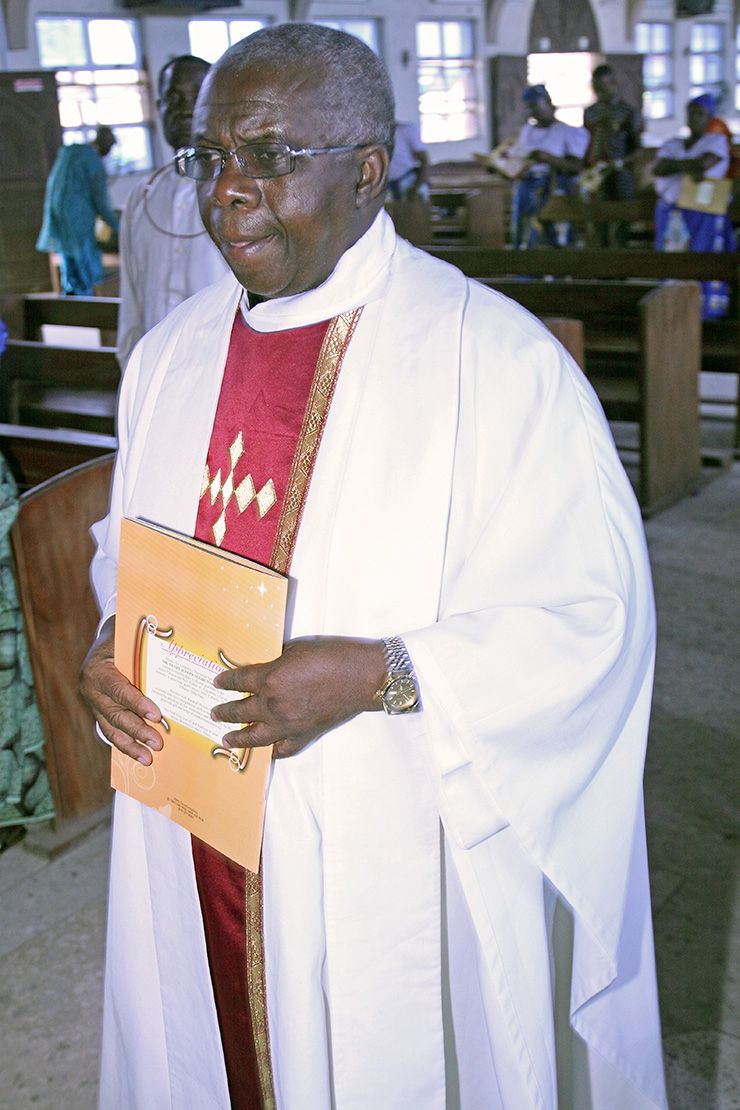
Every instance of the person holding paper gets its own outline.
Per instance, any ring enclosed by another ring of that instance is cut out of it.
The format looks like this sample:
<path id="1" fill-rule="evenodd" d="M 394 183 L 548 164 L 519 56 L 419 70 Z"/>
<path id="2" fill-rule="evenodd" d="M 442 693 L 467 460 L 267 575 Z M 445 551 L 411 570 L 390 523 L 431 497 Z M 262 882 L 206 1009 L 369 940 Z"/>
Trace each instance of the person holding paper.
<path id="1" fill-rule="evenodd" d="M 689 135 L 685 138 L 677 136 L 661 145 L 653 171 L 658 198 L 655 213 L 655 244 L 657 250 L 735 251 L 735 241 L 731 222 L 724 207 L 721 212 L 702 210 L 712 199 L 712 181 L 725 178 L 730 162 L 730 147 L 724 135 L 710 132 L 709 124 L 716 111 L 716 100 L 711 94 L 705 93 L 688 101 L 686 112 Z M 725 316 L 729 310 L 730 292 L 727 283 L 716 281 L 702 282 L 702 315 L 705 320 Z M 685 188 L 696 182 L 698 189 Z"/>
<path id="2" fill-rule="evenodd" d="M 520 130 L 514 142 L 505 152 L 507 159 L 524 160 L 525 165 L 516 182 L 513 195 L 512 220 L 512 245 L 516 248 L 532 248 L 540 246 L 561 247 L 571 245 L 574 237 L 571 222 L 542 219 L 540 215 L 551 197 L 573 195 L 577 190 L 577 176 L 582 168 L 589 141 L 589 135 L 585 128 L 571 126 L 556 118 L 554 106 L 545 85 L 539 84 L 526 87 L 521 97 L 531 118 Z"/>
<path id="3" fill-rule="evenodd" d="M 113 837 L 101 1099 L 105 1107 L 380 1108 L 665 1107 L 645 852 L 641 780 L 652 680 L 655 615 L 640 515 L 593 392 L 569 356 L 528 312 L 399 239 L 383 207 L 395 114 L 390 82 L 380 60 L 356 38 L 322 26 L 292 23 L 261 30 L 230 49 L 208 73 L 194 113 L 192 145 L 177 152 L 178 171 L 196 181 L 203 220 L 234 274 L 176 309 L 140 343 L 130 361 L 120 395 L 119 447 L 108 517 L 95 526 L 94 578 L 103 624 L 83 668 L 82 687 L 105 738 L 141 766 L 156 762 L 162 744 L 158 706 L 120 676 L 112 661 L 120 521 L 138 516 L 289 572 L 293 583 L 287 644 L 277 660 L 227 671 L 214 684 L 250 695 L 215 708 L 214 718 L 232 724 L 226 744 L 274 747 L 260 874 L 245 873 L 156 812 L 118 795 Z"/>

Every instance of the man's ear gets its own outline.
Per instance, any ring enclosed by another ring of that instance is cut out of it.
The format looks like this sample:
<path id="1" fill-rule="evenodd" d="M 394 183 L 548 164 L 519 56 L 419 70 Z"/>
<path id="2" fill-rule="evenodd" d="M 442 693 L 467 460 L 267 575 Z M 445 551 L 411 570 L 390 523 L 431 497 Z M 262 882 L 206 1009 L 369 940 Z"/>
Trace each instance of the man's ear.
<path id="1" fill-rule="evenodd" d="M 358 172 L 356 187 L 356 208 L 365 208 L 383 194 L 386 187 L 389 162 L 389 155 L 386 147 L 379 144 L 360 148 L 356 153 L 357 157 L 356 163 Z"/>

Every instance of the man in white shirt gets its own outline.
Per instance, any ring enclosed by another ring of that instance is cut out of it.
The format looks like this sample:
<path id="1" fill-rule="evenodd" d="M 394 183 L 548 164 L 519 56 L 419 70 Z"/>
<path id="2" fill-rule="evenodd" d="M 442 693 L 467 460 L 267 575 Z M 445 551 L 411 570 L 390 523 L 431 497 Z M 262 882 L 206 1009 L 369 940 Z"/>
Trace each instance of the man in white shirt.
<path id="1" fill-rule="evenodd" d="M 539 84 L 526 88 L 522 98 L 530 112 L 531 120 L 522 127 L 514 143 L 506 152 L 509 158 L 526 160 L 526 165 L 515 185 L 512 216 L 512 236 L 514 248 L 545 246 L 568 246 L 572 241 L 572 225 L 562 221 L 556 223 L 540 219 L 539 214 L 551 196 L 572 194 L 575 190 L 577 176 L 582 168 L 589 142 L 589 135 L 585 128 L 574 127 L 556 119 L 552 101 L 544 85 Z"/>
<path id="2" fill-rule="evenodd" d="M 168 163 L 135 188 L 129 197 L 121 220 L 119 236 L 121 301 L 118 329 L 118 357 L 123 370 L 137 341 L 177 305 L 225 274 L 228 267 L 204 228 L 198 210 L 195 188 L 191 182 L 177 175 L 172 164 Z M 209 66 L 205 60 L 187 54 L 173 59 L 162 68 L 158 81 L 158 104 L 165 138 L 174 151 L 190 143 L 192 112 L 198 93 Z"/>
<path id="3" fill-rule="evenodd" d="M 396 121 L 394 133 L 394 147 L 389 169 L 388 189 L 393 200 L 402 200 L 413 199 L 417 196 L 428 200 L 428 186 L 427 179 L 429 160 L 427 151 L 421 140 L 418 125 L 409 121 Z"/>

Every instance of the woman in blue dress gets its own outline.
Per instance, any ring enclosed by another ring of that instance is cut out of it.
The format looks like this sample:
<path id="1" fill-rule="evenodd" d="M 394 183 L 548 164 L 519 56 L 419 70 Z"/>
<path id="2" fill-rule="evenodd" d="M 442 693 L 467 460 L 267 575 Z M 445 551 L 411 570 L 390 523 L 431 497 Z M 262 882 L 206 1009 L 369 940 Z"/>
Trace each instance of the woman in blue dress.
<path id="1" fill-rule="evenodd" d="M 716 104 L 714 97 L 706 93 L 689 101 L 687 105 L 687 122 L 690 134 L 685 138 L 676 136 L 662 145 L 653 171 L 658 198 L 655 215 L 655 244 L 657 250 L 687 250 L 709 252 L 735 251 L 735 241 L 730 220 L 726 213 L 715 214 L 681 206 L 680 199 L 683 177 L 687 175 L 695 181 L 720 179 L 726 176 L 731 153 L 726 136 L 708 131 L 710 121 L 715 114 Z M 729 307 L 729 288 L 725 282 L 702 282 L 702 315 L 705 320 L 726 315 Z"/>

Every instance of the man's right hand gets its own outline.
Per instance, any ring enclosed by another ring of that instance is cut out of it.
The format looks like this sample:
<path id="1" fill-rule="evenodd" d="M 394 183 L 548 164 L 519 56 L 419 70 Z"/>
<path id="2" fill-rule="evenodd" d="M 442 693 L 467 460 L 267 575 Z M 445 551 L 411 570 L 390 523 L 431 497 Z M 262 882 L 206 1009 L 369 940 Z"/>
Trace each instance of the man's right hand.
<path id="1" fill-rule="evenodd" d="M 115 617 L 105 623 L 83 662 L 80 681 L 80 692 L 92 711 L 104 736 L 121 751 L 144 765 L 152 763 L 152 751 L 160 750 L 163 742 L 159 733 L 149 725 L 146 721 L 161 721 L 161 714 L 157 706 L 140 692 L 114 665 L 114 639 Z"/>

